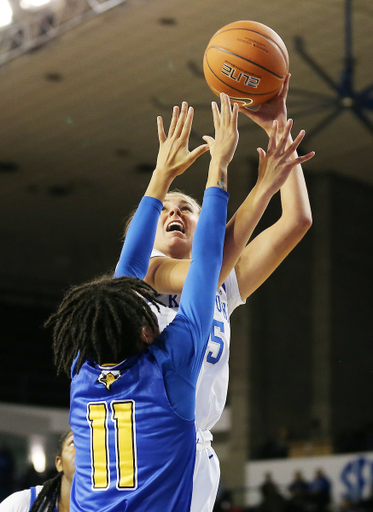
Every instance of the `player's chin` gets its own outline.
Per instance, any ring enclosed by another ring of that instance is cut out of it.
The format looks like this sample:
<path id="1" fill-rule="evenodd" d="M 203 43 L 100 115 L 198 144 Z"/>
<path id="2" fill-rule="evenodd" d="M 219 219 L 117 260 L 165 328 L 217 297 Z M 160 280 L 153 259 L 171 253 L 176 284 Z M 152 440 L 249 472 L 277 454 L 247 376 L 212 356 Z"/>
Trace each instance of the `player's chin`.
<path id="1" fill-rule="evenodd" d="M 168 237 L 172 240 L 172 239 L 179 240 L 184 240 L 188 238 L 186 234 L 180 231 L 171 231 L 167 233 Z"/>
<path id="2" fill-rule="evenodd" d="M 192 245 L 192 241 L 184 234 L 180 233 L 179 236 L 175 236 L 168 238 L 168 246 L 173 252 L 175 258 L 175 254 L 177 254 L 177 258 L 188 258 L 191 251 Z"/>

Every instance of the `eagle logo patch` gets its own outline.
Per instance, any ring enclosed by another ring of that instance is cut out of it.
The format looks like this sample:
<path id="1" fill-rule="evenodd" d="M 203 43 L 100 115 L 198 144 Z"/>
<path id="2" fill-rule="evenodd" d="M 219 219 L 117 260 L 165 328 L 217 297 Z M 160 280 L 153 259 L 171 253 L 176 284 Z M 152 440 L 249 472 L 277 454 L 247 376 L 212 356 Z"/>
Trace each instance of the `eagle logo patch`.
<path id="1" fill-rule="evenodd" d="M 111 391 L 111 385 L 122 376 L 120 370 L 102 370 L 101 373 L 98 378 L 97 381 L 105 386 L 107 390 Z"/>

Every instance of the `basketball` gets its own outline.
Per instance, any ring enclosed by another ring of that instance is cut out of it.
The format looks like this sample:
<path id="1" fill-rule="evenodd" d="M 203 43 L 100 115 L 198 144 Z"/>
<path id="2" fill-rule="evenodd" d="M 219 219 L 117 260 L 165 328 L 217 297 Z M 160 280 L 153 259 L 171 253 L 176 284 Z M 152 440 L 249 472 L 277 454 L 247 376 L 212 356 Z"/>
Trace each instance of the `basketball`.
<path id="1" fill-rule="evenodd" d="M 207 47 L 204 55 L 203 66 L 205 78 L 212 91 L 218 95 L 222 92 L 230 96 L 231 102 L 236 102 L 241 106 L 253 106 L 261 104 L 269 100 L 280 91 L 289 69 L 289 58 L 287 48 L 280 36 L 273 30 L 267 26 L 255 21 L 242 20 L 226 25 L 213 35 Z"/>

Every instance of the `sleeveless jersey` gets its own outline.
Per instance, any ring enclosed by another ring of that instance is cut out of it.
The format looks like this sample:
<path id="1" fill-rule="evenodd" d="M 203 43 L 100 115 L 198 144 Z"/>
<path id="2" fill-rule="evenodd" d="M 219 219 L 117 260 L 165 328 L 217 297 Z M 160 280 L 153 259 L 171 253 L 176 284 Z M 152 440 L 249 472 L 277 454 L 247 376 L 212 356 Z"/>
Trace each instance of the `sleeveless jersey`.
<path id="1" fill-rule="evenodd" d="M 153 511 L 156 502 L 158 511 L 189 511 L 195 455 L 195 421 L 182 419 L 171 406 L 166 392 L 161 369 L 155 357 L 149 352 L 128 359 L 115 367 L 102 367 L 89 360 L 84 363 L 78 374 L 73 375 L 71 392 L 70 424 L 74 434 L 74 442 L 76 446 L 76 470 L 72 487 L 71 512 L 106 512 L 124 512 L 128 510 L 139 512 Z"/>
<path id="2" fill-rule="evenodd" d="M 43 487 L 42 485 L 37 485 L 36 487 L 32 487 L 28 489 L 17 491 L 10 495 L 6 498 L 0 503 L 0 512 L 29 512 L 37 497 Z M 48 503 L 44 504 L 43 510 L 47 510 L 48 506 Z M 55 508 L 53 512 L 57 512 L 57 508 Z"/>
<path id="3" fill-rule="evenodd" d="M 233 269 L 226 280 L 217 292 L 215 302 L 214 317 L 210 336 L 197 383 L 195 419 L 197 429 L 210 430 L 219 419 L 223 411 L 226 401 L 229 377 L 230 322 L 229 317 L 236 307 L 244 303 L 240 295 L 235 271 Z M 158 295 L 157 297 L 164 305 L 159 313 L 154 307 L 154 312 L 157 316 L 161 332 L 173 320 L 178 310 L 180 301 L 180 295 Z M 153 249 L 151 257 L 166 256 L 160 251 Z"/>

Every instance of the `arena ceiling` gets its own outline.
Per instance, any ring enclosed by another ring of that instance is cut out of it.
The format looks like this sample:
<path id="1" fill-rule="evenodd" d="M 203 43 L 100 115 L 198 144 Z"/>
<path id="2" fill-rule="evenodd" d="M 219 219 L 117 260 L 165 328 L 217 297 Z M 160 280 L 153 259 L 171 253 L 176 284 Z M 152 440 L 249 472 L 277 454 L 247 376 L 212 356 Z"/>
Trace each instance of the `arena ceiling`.
<path id="1" fill-rule="evenodd" d="M 80 282 L 106 270 L 115 264 L 119 249 L 123 218 L 137 203 L 145 189 L 157 155 L 156 116 L 160 114 L 168 121 L 172 106 L 186 99 L 196 110 L 191 147 L 199 144 L 201 135 L 212 132 L 210 101 L 214 99 L 202 76 L 202 60 L 205 47 L 211 36 L 225 24 L 242 19 L 252 19 L 270 26 L 281 35 L 289 50 L 292 92 L 289 99 L 289 115 L 294 118 L 296 131 L 304 127 L 310 134 L 331 111 L 319 108 L 308 94 L 294 93 L 297 88 L 337 99 L 336 94 L 305 61 L 295 47 L 296 38 L 302 36 L 306 50 L 332 79 L 339 83 L 344 63 L 344 0 L 130 0 L 70 30 L 40 47 L 11 60 L 0 67 L 0 281 L 1 294 L 9 298 L 25 294 L 39 299 L 47 294 L 58 294 L 66 284 Z M 353 113 L 351 108 L 345 108 L 341 115 L 305 142 L 305 150 L 316 150 L 316 157 L 305 166 L 309 173 L 333 171 L 373 185 L 373 133 Z M 355 59 L 354 87 L 358 92 L 373 83 L 373 5 L 371 0 L 353 0 L 353 52 Z M 242 116 L 240 120 L 240 141 L 236 156 L 237 177 L 232 176 L 233 190 L 238 189 L 259 145 L 265 147 L 267 137 Z M 208 160 L 205 155 L 191 170 L 174 184 L 201 198 Z M 366 124 L 373 123 L 372 111 L 366 111 Z"/>

